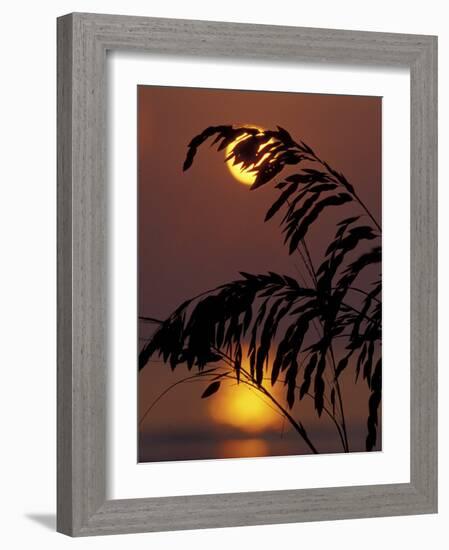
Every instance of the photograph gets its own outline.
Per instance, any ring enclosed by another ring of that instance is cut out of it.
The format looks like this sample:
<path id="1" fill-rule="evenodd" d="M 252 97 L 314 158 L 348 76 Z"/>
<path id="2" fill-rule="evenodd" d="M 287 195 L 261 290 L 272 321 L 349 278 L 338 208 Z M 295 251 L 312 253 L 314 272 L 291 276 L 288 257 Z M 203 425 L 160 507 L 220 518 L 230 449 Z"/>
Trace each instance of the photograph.
<path id="1" fill-rule="evenodd" d="M 138 462 L 234 458 L 381 451 L 381 370 L 382 314 L 381 135 L 382 97 L 149 86 L 138 87 L 138 369 Z"/>

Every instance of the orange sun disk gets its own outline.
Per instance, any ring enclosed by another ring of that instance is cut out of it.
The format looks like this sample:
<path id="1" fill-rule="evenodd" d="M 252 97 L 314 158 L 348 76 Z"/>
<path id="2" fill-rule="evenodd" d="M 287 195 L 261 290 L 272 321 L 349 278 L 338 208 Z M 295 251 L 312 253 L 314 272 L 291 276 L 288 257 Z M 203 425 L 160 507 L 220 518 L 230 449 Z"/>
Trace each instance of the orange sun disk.
<path id="1" fill-rule="evenodd" d="M 282 420 L 281 416 L 270 405 L 261 393 L 245 384 L 241 382 L 240 384 L 233 380 L 223 384 L 216 396 L 209 401 L 209 414 L 216 422 L 237 428 L 249 434 L 254 434 L 279 427 Z"/>
<path id="2" fill-rule="evenodd" d="M 243 163 L 234 164 L 234 158 L 230 158 L 226 163 L 229 170 L 234 178 L 241 183 L 250 186 L 255 182 L 257 174 L 253 169 L 256 168 L 264 161 L 267 155 L 265 155 L 255 164 L 253 164 L 246 168 L 243 168 Z M 243 133 L 231 143 L 227 147 L 225 151 L 225 158 L 228 158 L 237 144 L 244 140 L 248 139 L 251 134 Z M 259 152 L 271 142 L 271 140 L 266 143 L 263 143 L 259 148 Z M 261 133 L 263 129 L 259 127 L 250 127 L 258 129 Z"/>

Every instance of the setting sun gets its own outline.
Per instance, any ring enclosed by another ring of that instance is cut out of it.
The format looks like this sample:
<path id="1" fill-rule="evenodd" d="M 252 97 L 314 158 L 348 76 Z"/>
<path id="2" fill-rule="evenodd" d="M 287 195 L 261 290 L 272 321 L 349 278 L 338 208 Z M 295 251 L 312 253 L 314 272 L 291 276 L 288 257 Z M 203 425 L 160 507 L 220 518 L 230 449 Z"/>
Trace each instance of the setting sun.
<path id="1" fill-rule="evenodd" d="M 273 409 L 268 401 L 261 393 L 254 389 L 243 383 L 237 384 L 237 381 L 230 381 L 220 389 L 216 396 L 209 401 L 209 413 L 214 420 L 222 424 L 230 425 L 248 433 L 258 433 L 268 429 L 273 429 L 280 426 L 282 422 L 281 416 Z"/>

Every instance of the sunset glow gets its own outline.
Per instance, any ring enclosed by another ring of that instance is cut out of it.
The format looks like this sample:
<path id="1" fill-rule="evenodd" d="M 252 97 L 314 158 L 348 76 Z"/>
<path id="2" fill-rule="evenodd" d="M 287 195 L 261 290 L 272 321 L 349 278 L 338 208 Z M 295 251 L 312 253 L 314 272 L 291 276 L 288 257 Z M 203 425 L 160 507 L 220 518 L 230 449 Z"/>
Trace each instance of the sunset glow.
<path id="1" fill-rule="evenodd" d="M 268 429 L 275 429 L 280 427 L 282 422 L 282 418 L 273 408 L 267 398 L 262 395 L 259 391 L 243 383 L 238 384 L 235 380 L 223 386 L 217 394 L 209 401 L 209 412 L 211 417 L 218 423 L 238 428 L 244 432 L 253 434 L 262 432 Z"/>

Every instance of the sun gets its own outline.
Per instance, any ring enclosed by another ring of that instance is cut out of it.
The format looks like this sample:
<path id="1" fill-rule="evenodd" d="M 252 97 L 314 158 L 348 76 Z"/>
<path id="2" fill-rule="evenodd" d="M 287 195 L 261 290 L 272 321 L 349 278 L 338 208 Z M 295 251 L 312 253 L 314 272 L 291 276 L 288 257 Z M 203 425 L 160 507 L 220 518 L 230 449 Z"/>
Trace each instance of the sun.
<path id="1" fill-rule="evenodd" d="M 282 422 L 282 419 L 266 398 L 261 393 L 245 384 L 232 381 L 223 386 L 217 394 L 215 398 L 210 400 L 209 405 L 209 414 L 216 422 L 237 428 L 244 432 L 251 434 L 256 434 L 266 430 L 278 428 Z"/>
<path id="2" fill-rule="evenodd" d="M 266 156 L 264 155 L 257 163 L 250 166 L 245 169 L 243 167 L 243 163 L 233 164 L 233 159 L 226 160 L 227 167 L 234 178 L 241 183 L 250 186 L 255 182 L 257 173 L 253 169 L 258 167 L 262 163 Z M 247 133 L 243 133 L 236 139 L 228 145 L 225 151 L 225 159 L 230 155 L 237 144 L 249 138 L 251 134 Z M 268 145 L 273 140 L 269 140 L 268 142 L 261 145 L 259 151 Z M 248 126 L 248 128 L 255 128 L 261 132 L 264 130 L 257 126 Z"/>

